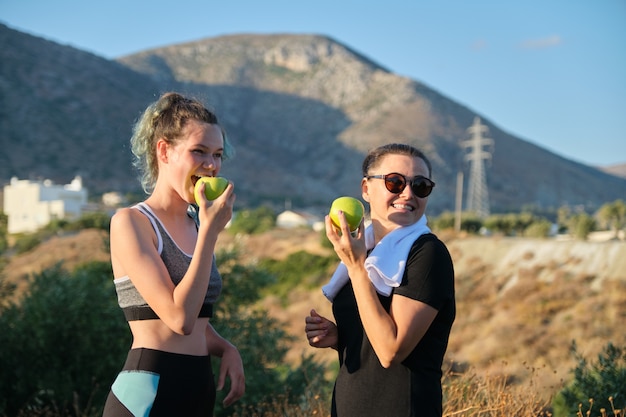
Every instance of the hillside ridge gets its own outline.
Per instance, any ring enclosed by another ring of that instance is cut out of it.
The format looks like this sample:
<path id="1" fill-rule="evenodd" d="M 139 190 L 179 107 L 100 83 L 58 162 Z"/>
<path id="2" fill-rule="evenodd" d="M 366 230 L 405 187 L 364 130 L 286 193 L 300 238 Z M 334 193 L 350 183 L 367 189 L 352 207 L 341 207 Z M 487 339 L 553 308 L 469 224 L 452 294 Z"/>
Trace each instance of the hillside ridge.
<path id="1" fill-rule="evenodd" d="M 329 37 L 318 35 L 230 35 L 157 48 L 110 60 L 0 26 L 0 41 L 5 47 L 0 50 L 0 98 L 3 110 L 0 114 L 0 144 L 6 151 L 0 155 L 0 180 L 7 182 L 12 176 L 34 179 L 49 178 L 63 184 L 80 174 L 93 197 L 109 190 L 142 194 L 130 161 L 129 140 L 133 122 L 145 107 L 164 91 L 176 90 L 198 97 L 216 111 L 237 151 L 237 156 L 223 166 L 223 174 L 236 184 L 239 206 L 267 204 L 280 210 L 288 199 L 294 207 L 324 210 L 330 201 L 341 195 L 360 196 L 360 165 L 367 149 L 393 140 L 409 143 L 421 148 L 431 158 L 436 189 L 428 201 L 433 214 L 454 209 L 457 173 L 469 170 L 460 145 L 475 117 L 479 116 L 495 143 L 491 164 L 486 168 L 492 212 L 518 211 L 525 206 L 551 211 L 566 204 L 592 210 L 626 195 L 626 179 L 568 159 L 507 133 L 485 115 L 481 115 L 428 87 L 425 83 L 396 75 L 350 48 Z"/>

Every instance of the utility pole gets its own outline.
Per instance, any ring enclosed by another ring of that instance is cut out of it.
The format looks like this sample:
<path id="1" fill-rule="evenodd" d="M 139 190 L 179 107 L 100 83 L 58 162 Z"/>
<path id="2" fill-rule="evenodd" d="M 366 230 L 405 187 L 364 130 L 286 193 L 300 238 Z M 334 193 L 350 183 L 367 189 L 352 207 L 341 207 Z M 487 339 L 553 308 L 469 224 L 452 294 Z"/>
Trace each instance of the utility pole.
<path id="1" fill-rule="evenodd" d="M 462 202 L 463 196 L 463 187 L 464 175 L 462 171 L 457 172 L 456 196 L 455 203 L 455 213 L 454 230 L 458 233 L 461 229 Z"/>
<path id="2" fill-rule="evenodd" d="M 484 160 L 491 160 L 494 143 L 492 139 L 483 137 L 483 134 L 489 133 L 487 125 L 482 125 L 479 117 L 475 117 L 473 125 L 466 130 L 470 135 L 470 139 L 461 142 L 461 146 L 469 150 L 464 159 L 470 162 L 469 188 L 468 195 L 467 210 L 473 212 L 481 218 L 487 217 L 490 213 L 489 200 Z M 488 147 L 489 151 L 483 148 Z"/>

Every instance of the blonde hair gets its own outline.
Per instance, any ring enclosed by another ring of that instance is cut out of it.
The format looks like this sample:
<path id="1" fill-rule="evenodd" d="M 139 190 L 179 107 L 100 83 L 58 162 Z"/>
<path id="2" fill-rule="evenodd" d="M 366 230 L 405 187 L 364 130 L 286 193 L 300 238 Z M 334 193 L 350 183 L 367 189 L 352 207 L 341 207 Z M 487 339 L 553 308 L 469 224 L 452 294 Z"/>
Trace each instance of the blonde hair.
<path id="1" fill-rule="evenodd" d="M 224 128 L 220 125 L 216 115 L 205 107 L 201 102 L 195 99 L 186 97 L 176 92 L 167 92 L 156 101 L 150 104 L 133 127 L 133 134 L 130 140 L 132 153 L 134 157 L 133 164 L 140 173 L 140 181 L 145 192 L 150 193 L 154 188 L 158 175 L 158 165 L 156 157 L 156 144 L 159 139 L 163 139 L 169 144 L 174 145 L 181 137 L 186 123 L 190 120 L 195 120 L 219 126 L 224 140 L 224 152 L 222 157 L 223 161 L 230 158 L 234 155 L 234 150 L 228 140 Z"/>

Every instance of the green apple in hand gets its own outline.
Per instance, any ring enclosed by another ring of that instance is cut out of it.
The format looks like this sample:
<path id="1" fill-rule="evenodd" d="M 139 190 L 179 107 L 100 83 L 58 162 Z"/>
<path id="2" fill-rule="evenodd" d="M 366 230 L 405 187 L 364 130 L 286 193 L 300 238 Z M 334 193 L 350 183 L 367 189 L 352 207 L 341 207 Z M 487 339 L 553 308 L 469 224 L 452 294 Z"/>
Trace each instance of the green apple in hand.
<path id="1" fill-rule="evenodd" d="M 194 187 L 194 195 L 196 204 L 200 205 L 201 195 L 201 187 L 204 183 L 204 190 L 207 200 L 214 200 L 222 194 L 225 190 L 228 184 L 228 180 L 222 177 L 200 177 Z"/>
<path id="2" fill-rule="evenodd" d="M 362 220 L 364 213 L 364 206 L 358 199 L 351 197 L 345 196 L 335 199 L 331 205 L 329 216 L 334 226 L 340 229 L 340 222 L 338 216 L 338 211 L 343 211 L 350 230 L 352 233 L 357 230 Z"/>

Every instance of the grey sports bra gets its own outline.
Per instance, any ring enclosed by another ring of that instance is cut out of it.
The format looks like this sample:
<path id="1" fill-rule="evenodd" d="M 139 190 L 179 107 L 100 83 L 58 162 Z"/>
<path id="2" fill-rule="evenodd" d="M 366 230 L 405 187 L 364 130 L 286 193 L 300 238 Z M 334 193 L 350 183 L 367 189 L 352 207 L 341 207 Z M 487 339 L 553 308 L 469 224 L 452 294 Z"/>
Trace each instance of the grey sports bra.
<path id="1" fill-rule="evenodd" d="M 181 281 L 189 266 L 192 256 L 183 252 L 173 240 L 159 219 L 146 204 L 142 202 L 132 207 L 148 217 L 155 231 L 158 241 L 158 251 L 168 271 L 173 283 L 176 285 Z M 125 276 L 114 280 L 115 287 L 119 304 L 123 311 L 127 321 L 159 319 L 157 315 L 140 294 L 128 276 Z M 209 284 L 201 310 L 198 317 L 212 317 L 213 305 L 219 296 L 222 286 L 222 280 L 216 266 L 214 254 Z"/>

